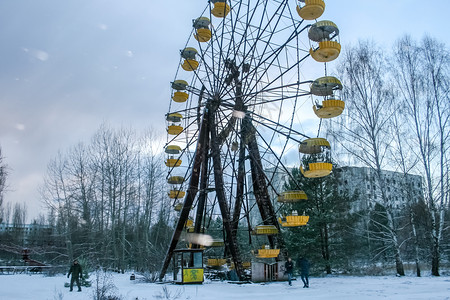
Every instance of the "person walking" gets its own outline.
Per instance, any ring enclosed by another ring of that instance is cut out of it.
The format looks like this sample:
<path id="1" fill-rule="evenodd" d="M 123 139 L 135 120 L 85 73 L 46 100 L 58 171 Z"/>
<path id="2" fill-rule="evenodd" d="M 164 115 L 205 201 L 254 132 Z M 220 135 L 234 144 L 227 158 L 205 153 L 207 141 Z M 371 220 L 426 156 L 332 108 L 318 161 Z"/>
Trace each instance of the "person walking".
<path id="1" fill-rule="evenodd" d="M 80 279 L 82 279 L 82 269 L 77 259 L 75 259 L 71 267 L 67 276 L 68 279 L 71 274 L 72 276 L 70 282 L 70 291 L 73 291 L 73 286 L 75 280 L 78 288 L 78 292 L 81 292 L 81 288 Z"/>
<path id="2" fill-rule="evenodd" d="M 285 264 L 285 269 L 288 276 L 288 281 L 290 286 L 292 285 L 292 281 L 293 273 L 294 264 L 291 258 L 289 257 Z"/>
<path id="3" fill-rule="evenodd" d="M 300 272 L 301 278 L 304 284 L 303 288 L 309 288 L 309 274 L 310 264 L 308 260 L 304 257 L 301 257 L 298 262 L 298 265 L 300 269 Z"/>

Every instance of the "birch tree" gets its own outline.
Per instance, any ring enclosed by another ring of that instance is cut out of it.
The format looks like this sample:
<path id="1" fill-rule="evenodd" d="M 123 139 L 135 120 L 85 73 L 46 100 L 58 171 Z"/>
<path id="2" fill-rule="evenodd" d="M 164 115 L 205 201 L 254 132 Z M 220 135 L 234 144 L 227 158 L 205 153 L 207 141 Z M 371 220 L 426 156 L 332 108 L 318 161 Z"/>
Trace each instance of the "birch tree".
<path id="1" fill-rule="evenodd" d="M 341 124 L 339 130 L 334 132 L 344 149 L 358 160 L 359 164 L 374 169 L 378 194 L 373 200 L 384 209 L 386 221 L 383 234 L 382 238 L 386 246 L 381 252 L 392 250 L 397 272 L 400 275 L 404 275 L 403 261 L 401 255 L 401 242 L 398 238 L 398 227 L 393 208 L 393 200 L 387 190 L 386 180 L 381 171 L 389 168 L 387 157 L 390 153 L 390 145 L 394 138 L 390 129 L 390 121 L 394 110 L 394 106 L 392 90 L 387 81 L 387 68 L 383 52 L 372 43 L 366 42 L 361 42 L 355 47 L 349 47 L 343 58 L 341 79 L 345 87 L 344 94 L 346 101 L 346 108 L 345 115 L 337 121 Z"/>
<path id="2" fill-rule="evenodd" d="M 7 170 L 7 166 L 4 160 L 1 147 L 0 148 L 0 223 L 2 222 L 4 217 L 3 199 L 4 191 L 5 193 L 7 174 L 8 176 Z"/>
<path id="3" fill-rule="evenodd" d="M 439 276 L 439 269 L 441 257 L 441 249 L 445 220 L 445 210 L 448 205 L 448 182 L 450 119 L 450 111 L 449 90 L 450 86 L 449 75 L 450 57 L 446 47 L 429 37 L 425 37 L 420 43 L 416 43 L 410 37 L 406 36 L 398 41 L 394 49 L 393 71 L 396 84 L 401 96 L 400 99 L 406 108 L 404 116 L 405 124 L 410 124 L 410 131 L 414 134 L 410 148 L 419 162 L 416 169 L 424 178 L 424 192 L 431 221 L 430 235 L 432 240 L 431 262 L 432 268 L 432 275 Z"/>

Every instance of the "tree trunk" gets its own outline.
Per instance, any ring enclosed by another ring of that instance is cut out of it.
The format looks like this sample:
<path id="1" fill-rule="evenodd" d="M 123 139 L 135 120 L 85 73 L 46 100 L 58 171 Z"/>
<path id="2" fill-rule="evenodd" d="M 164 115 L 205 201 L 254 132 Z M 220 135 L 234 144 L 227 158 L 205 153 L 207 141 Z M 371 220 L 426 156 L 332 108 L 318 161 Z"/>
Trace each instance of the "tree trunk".
<path id="1" fill-rule="evenodd" d="M 439 239 L 438 241 L 438 239 L 435 235 L 433 238 L 432 247 L 432 263 L 431 274 L 434 276 L 440 276 L 439 272 L 440 262 Z"/>

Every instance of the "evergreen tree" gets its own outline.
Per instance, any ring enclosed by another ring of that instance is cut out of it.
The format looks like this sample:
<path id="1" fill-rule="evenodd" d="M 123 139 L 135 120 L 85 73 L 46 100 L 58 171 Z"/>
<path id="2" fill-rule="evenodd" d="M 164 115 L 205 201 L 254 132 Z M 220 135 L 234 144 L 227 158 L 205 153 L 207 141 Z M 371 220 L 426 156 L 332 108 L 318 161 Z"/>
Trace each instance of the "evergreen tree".
<path id="1" fill-rule="evenodd" d="M 341 267 L 347 265 L 353 251 L 350 243 L 354 238 L 351 228 L 356 221 L 356 217 L 350 213 L 352 198 L 345 194 L 339 194 L 336 176 L 332 175 L 321 178 L 307 178 L 303 177 L 298 168 L 294 168 L 292 172 L 293 178 L 288 181 L 285 185 L 285 190 L 298 190 L 299 188 L 307 194 L 308 200 L 290 204 L 285 204 L 280 210 L 285 214 L 290 214 L 291 210 L 295 210 L 300 214 L 308 215 L 310 217 L 307 225 L 296 228 L 289 228 L 285 234 L 289 252 L 291 256 L 295 257 L 306 256 L 329 275 L 332 271 L 332 265 Z"/>

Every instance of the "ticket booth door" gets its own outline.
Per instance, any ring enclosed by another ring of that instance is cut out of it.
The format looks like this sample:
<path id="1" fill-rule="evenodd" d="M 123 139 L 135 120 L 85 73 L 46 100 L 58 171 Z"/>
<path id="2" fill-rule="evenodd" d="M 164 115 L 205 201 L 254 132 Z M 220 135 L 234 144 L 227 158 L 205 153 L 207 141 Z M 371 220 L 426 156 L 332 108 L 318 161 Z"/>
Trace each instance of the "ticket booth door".
<path id="1" fill-rule="evenodd" d="M 174 270 L 173 274 L 175 283 L 183 284 L 194 283 L 202 283 L 204 279 L 203 254 L 203 249 L 180 249 L 174 251 L 173 261 L 174 265 Z"/>

